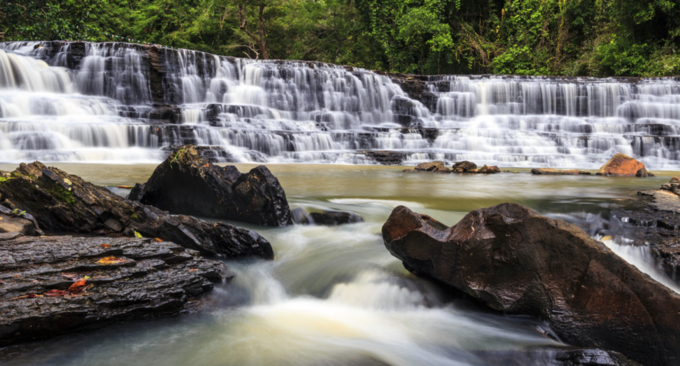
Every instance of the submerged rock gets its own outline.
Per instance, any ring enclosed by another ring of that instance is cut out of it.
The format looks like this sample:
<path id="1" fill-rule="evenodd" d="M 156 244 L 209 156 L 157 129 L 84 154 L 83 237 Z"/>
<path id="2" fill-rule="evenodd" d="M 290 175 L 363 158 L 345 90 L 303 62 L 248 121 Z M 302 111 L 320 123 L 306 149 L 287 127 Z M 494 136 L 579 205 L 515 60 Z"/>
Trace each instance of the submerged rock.
<path id="1" fill-rule="evenodd" d="M 307 212 L 304 208 L 297 208 L 292 211 L 295 224 L 307 225 L 312 224 L 330 226 L 334 226 L 346 224 L 364 222 L 362 217 L 352 212 L 334 211 L 313 212 L 309 214 Z"/>
<path id="2" fill-rule="evenodd" d="M 72 333 L 79 330 L 91 329 L 130 320 L 174 316 L 189 310 L 194 300 L 213 288 L 213 282 L 220 282 L 233 276 L 222 262 L 202 258 L 199 253 L 171 242 L 157 242 L 149 239 L 96 237 L 82 238 L 68 236 L 38 237 L 19 236 L 11 239 L 0 237 L 0 333 L 0 347 Z"/>
<path id="3" fill-rule="evenodd" d="M 633 158 L 621 153 L 618 153 L 598 170 L 597 175 L 614 176 L 629 176 L 648 177 L 655 176 L 647 171 L 643 163 L 640 162 Z"/>
<path id="4" fill-rule="evenodd" d="M 186 248 L 198 250 L 205 254 L 228 258 L 255 256 L 267 259 L 273 259 L 273 251 L 270 244 L 256 232 L 221 223 L 211 223 L 188 216 L 180 215 L 170 215 L 154 207 L 146 205 L 117 196 L 108 189 L 89 183 L 80 178 L 53 167 L 47 167 L 38 162 L 23 164 L 11 174 L 10 178 L 0 181 L 0 194 L 4 201 L 0 201 L 1 205 L 21 208 L 34 217 L 43 229 L 55 232 L 122 235 L 133 236 L 137 232 L 145 237 L 158 238 L 180 244 Z"/>
<path id="5" fill-rule="evenodd" d="M 178 148 L 161 164 L 157 168 L 144 186 L 140 202 L 154 206 L 172 213 L 241 221 L 258 225 L 281 226 L 292 224 L 290 209 L 283 189 L 277 180 L 265 166 L 258 166 L 246 174 L 242 174 L 233 166 L 221 167 L 210 163 L 199 155 L 193 146 L 183 146 Z"/>
<path id="6" fill-rule="evenodd" d="M 493 309 L 506 314 L 535 316 L 547 322 L 564 342 L 581 347 L 595 347 L 617 351 L 638 362 L 650 365 L 677 365 L 680 360 L 680 297 L 613 253 L 603 244 L 591 238 L 579 228 L 563 221 L 544 217 L 523 206 L 509 203 L 470 212 L 456 225 L 448 228 L 444 225 L 401 206 L 395 209 L 381 231 L 387 250 L 404 262 L 405 267 L 415 274 L 433 278 L 450 286 Z"/>
<path id="7" fill-rule="evenodd" d="M 592 173 L 582 171 L 575 169 L 565 170 L 561 169 L 545 168 L 535 168 L 531 170 L 531 174 L 538 175 L 589 175 Z"/>

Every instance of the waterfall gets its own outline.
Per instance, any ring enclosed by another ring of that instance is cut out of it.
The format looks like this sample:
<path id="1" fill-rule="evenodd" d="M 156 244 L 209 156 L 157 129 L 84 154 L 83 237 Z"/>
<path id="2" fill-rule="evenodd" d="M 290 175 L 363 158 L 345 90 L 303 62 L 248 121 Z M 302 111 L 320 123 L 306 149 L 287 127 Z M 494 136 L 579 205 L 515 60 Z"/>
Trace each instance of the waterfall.
<path id="1" fill-rule="evenodd" d="M 597 168 L 618 151 L 642 160 L 650 169 L 674 169 L 680 166 L 680 83 L 671 78 L 639 79 L 554 78 L 499 76 L 447 76 L 413 77 L 378 73 L 360 69 L 314 62 L 240 59 L 198 52 L 121 43 L 53 42 L 0 42 L 0 160 L 12 163 L 26 160 L 120 162 L 159 161 L 173 145 L 186 144 L 206 145 L 223 161 L 358 163 L 372 163 L 366 152 L 372 150 L 389 150 L 401 155 L 407 164 L 429 159 L 464 160 L 504 166 Z"/>

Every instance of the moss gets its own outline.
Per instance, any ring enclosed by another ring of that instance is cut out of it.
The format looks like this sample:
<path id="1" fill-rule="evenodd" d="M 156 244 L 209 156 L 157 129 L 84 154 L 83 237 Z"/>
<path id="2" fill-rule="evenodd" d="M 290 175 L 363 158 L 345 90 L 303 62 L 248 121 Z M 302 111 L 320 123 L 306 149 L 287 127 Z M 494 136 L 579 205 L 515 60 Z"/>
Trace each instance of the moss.
<path id="1" fill-rule="evenodd" d="M 71 205 L 74 205 L 76 202 L 76 200 L 71 192 L 56 184 L 51 187 L 45 187 L 45 190 L 51 195 L 58 201 Z"/>
<path id="2" fill-rule="evenodd" d="M 1 177 L 0 178 L 0 183 L 3 183 L 8 181 L 13 178 Z"/>

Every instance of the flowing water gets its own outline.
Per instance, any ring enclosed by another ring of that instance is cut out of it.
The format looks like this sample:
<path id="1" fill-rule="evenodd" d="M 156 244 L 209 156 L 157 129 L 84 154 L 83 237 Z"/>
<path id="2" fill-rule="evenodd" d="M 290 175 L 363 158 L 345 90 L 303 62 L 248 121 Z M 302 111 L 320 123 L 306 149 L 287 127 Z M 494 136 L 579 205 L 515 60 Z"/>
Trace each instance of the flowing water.
<path id="1" fill-rule="evenodd" d="M 541 213 L 577 221 L 593 236 L 598 232 L 598 215 L 634 195 L 636 190 L 656 188 L 669 177 L 643 179 L 588 176 L 533 176 L 525 171 L 488 176 L 470 175 L 408 174 L 395 167 L 339 165 L 273 165 L 268 166 L 280 180 L 292 207 L 304 207 L 310 210 L 332 209 L 353 211 L 361 215 L 367 222 L 336 227 L 296 226 L 281 228 L 248 227 L 255 229 L 271 242 L 277 255 L 274 261 L 241 261 L 227 263 L 238 275 L 230 284 L 220 285 L 204 299 L 203 312 L 174 319 L 132 323 L 12 348 L 0 353 L 0 362 L 10 365 L 145 365 L 468 365 L 533 364 L 525 359 L 522 352 L 542 349 L 547 361 L 553 348 L 561 345 L 544 325 L 529 318 L 502 317 L 460 300 L 453 301 L 433 283 L 410 275 L 384 247 L 380 234 L 380 228 L 396 205 L 405 205 L 452 226 L 470 210 L 509 201 L 528 205 Z M 110 165 L 61 163 L 54 165 L 95 183 L 109 185 L 129 185 L 147 180 L 156 165 Z M 633 256 L 634 264 L 655 275 L 664 276 L 642 256 Z M 254 166 L 241 164 L 237 167 L 244 173 Z M 5 164 L 0 169 L 11 170 L 16 164 Z M 509 355 L 500 362 L 494 355 Z M 669 285 L 673 282 L 658 276 Z"/>
<path id="2" fill-rule="evenodd" d="M 387 150 L 399 153 L 404 164 L 433 159 L 453 161 L 465 160 L 503 166 L 597 168 L 618 151 L 640 159 L 651 169 L 671 169 L 680 166 L 678 130 L 680 123 L 680 83 L 673 78 L 633 79 L 556 78 L 493 76 L 437 76 L 406 79 L 348 67 L 309 62 L 252 60 L 218 56 L 189 50 L 178 50 L 121 43 L 44 42 L 0 42 L 0 162 L 18 162 L 26 160 L 123 163 L 159 162 L 173 145 L 186 144 L 210 146 L 224 162 L 308 162 L 362 164 L 375 163 L 366 151 Z"/>

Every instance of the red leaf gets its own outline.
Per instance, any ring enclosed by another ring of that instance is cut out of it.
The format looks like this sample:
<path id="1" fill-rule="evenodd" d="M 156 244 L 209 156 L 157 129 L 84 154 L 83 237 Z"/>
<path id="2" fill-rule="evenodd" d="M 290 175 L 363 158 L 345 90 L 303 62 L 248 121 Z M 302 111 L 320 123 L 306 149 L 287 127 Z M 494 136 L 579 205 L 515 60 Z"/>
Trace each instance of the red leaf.
<path id="1" fill-rule="evenodd" d="M 73 293 L 81 292 L 86 285 L 87 280 L 85 279 L 80 279 L 71 285 L 68 290 Z"/>
<path id="2" fill-rule="evenodd" d="M 109 244 L 101 244 L 100 247 L 106 249 L 110 248 L 112 246 Z"/>
<path id="3" fill-rule="evenodd" d="M 68 293 L 67 292 L 63 290 L 53 289 L 48 291 L 44 294 L 44 295 L 48 297 L 59 297 L 64 296 Z"/>

